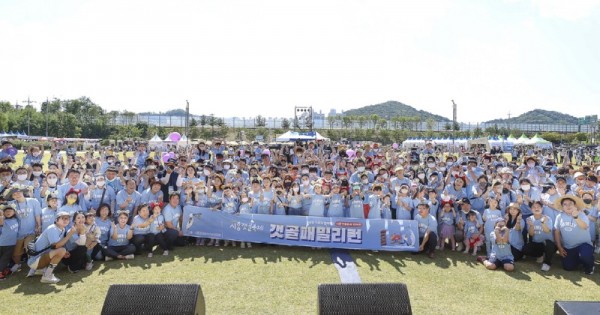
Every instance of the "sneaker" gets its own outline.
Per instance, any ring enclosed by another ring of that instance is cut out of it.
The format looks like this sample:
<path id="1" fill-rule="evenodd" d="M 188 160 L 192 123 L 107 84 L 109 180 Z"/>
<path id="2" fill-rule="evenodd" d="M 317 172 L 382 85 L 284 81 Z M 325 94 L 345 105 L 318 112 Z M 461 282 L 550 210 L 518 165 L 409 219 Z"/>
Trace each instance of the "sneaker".
<path id="1" fill-rule="evenodd" d="M 215 247 L 219 247 L 220 245 L 220 241 L 218 240 L 216 240 L 214 244 Z"/>
<path id="2" fill-rule="evenodd" d="M 544 263 L 541 268 L 541 272 L 542 271 L 546 272 L 550 270 L 550 265 L 548 265 Z"/>
<path id="3" fill-rule="evenodd" d="M 80 270 L 76 270 L 74 271 L 70 269 L 70 266 L 67 266 L 68 271 L 71 273 L 76 273 Z"/>
<path id="4" fill-rule="evenodd" d="M 105 259 L 105 261 L 111 261 L 114 259 L 112 257 L 108 256 L 106 256 Z"/>
<path id="5" fill-rule="evenodd" d="M 130 260 L 134 259 L 135 255 L 134 257 L 134 254 L 128 254 L 130 255 L 127 255 L 126 254 L 125 259 Z"/>
<path id="6" fill-rule="evenodd" d="M 163 252 L 163 256 L 168 256 L 169 255 L 169 251 L 168 250 L 164 250 Z"/>
<path id="7" fill-rule="evenodd" d="M 434 248 L 436 248 L 436 250 L 440 250 L 442 247 L 438 245 Z"/>
<path id="8" fill-rule="evenodd" d="M 46 268 L 42 268 L 44 269 L 40 269 L 36 270 L 35 275 L 38 276 L 43 276 L 44 272 L 45 274 Z"/>
<path id="9" fill-rule="evenodd" d="M 461 251 L 465 248 L 463 248 L 463 244 L 461 243 L 460 243 L 458 245 L 457 243 L 456 250 L 457 251 Z"/>
<path id="10" fill-rule="evenodd" d="M 154 257 L 153 256 L 153 253 L 148 253 L 147 257 L 150 258 Z"/>
<path id="11" fill-rule="evenodd" d="M 469 253 L 469 249 L 468 248 L 463 251 L 464 254 L 468 254 Z"/>
<path id="12" fill-rule="evenodd" d="M 205 244 L 205 239 L 197 239 L 196 242 L 196 246 L 204 246 Z"/>
<path id="13" fill-rule="evenodd" d="M 207 246 L 213 246 L 214 242 L 215 241 L 211 239 L 206 245 Z"/>
<path id="14" fill-rule="evenodd" d="M 231 241 L 232 245 L 232 247 L 236 247 L 236 242 L 235 241 Z"/>
<path id="15" fill-rule="evenodd" d="M 537 264 L 538 263 L 543 263 L 544 259 L 544 255 L 541 256 L 536 259 Z"/>
<path id="16" fill-rule="evenodd" d="M 89 261 L 91 262 L 87 262 L 85 268 L 86 271 L 89 271 L 93 269 L 93 262 Z"/>
<path id="17" fill-rule="evenodd" d="M 13 268 L 12 266 L 10 270 L 12 272 L 10 273 L 15 273 L 19 271 L 21 268 L 21 264 L 15 264 L 14 266 L 13 264 Z"/>
<path id="18" fill-rule="evenodd" d="M 252 244 L 251 243 L 247 243 L 247 247 L 250 248 L 252 248 Z"/>
<path id="19" fill-rule="evenodd" d="M 595 266 L 594 265 L 590 271 L 586 271 L 585 274 L 589 275 L 593 275 L 595 270 Z"/>
<path id="20" fill-rule="evenodd" d="M 244 249 L 245 247 L 245 242 L 240 242 L 240 248 Z"/>
<path id="21" fill-rule="evenodd" d="M 44 275 L 41 279 L 41 283 L 44 283 L 53 284 L 57 283 L 61 280 L 58 278 L 53 274 L 52 273 L 50 277 L 45 277 Z"/>
<path id="22" fill-rule="evenodd" d="M 29 278 L 30 277 L 32 277 L 36 275 L 37 271 L 36 269 L 30 269 L 27 275 L 25 276 Z"/>

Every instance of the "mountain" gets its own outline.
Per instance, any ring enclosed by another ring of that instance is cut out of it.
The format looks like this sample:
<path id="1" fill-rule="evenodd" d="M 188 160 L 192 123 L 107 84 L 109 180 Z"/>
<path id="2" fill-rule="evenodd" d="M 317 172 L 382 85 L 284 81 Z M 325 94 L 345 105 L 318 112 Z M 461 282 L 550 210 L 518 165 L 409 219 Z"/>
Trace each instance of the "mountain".
<path id="1" fill-rule="evenodd" d="M 555 111 L 551 111 L 536 109 L 525 113 L 519 116 L 508 119 L 497 119 L 488 121 L 485 123 L 492 123 L 503 124 L 507 123 L 514 124 L 524 123 L 531 124 L 578 124 L 578 118 L 567 114 L 561 113 Z"/>
<path id="2" fill-rule="evenodd" d="M 384 103 L 366 106 L 359 108 L 345 111 L 342 115 L 361 116 L 369 116 L 375 114 L 383 118 L 396 116 L 413 117 L 420 117 L 422 122 L 431 118 L 435 121 L 451 122 L 451 120 L 445 117 L 433 114 L 422 110 L 418 110 L 411 106 L 395 101 L 389 101 Z"/>

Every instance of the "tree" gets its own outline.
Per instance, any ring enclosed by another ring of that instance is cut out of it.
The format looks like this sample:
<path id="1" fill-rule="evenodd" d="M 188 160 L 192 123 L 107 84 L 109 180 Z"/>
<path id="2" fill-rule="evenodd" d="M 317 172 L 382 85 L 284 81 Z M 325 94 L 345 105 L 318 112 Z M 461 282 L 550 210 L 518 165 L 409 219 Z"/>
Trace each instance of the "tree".
<path id="1" fill-rule="evenodd" d="M 201 115 L 203 116 L 200 116 L 200 124 L 202 128 L 203 130 L 204 128 L 204 126 L 207 125 L 207 117 L 205 115 Z"/>
<path id="2" fill-rule="evenodd" d="M 351 127 L 352 123 L 352 116 L 342 116 L 342 121 L 344 129 L 349 129 Z"/>
<path id="3" fill-rule="evenodd" d="M 362 129 L 364 126 L 367 120 L 367 118 L 366 117 L 361 115 L 362 116 L 358 116 L 358 121 L 359 129 Z"/>
<path id="4" fill-rule="evenodd" d="M 327 115 L 327 120 L 329 127 L 329 129 L 333 129 L 333 128 L 335 124 L 336 120 L 335 116 L 330 116 L 332 115 L 328 116 Z"/>
<path id="5" fill-rule="evenodd" d="M 265 127 L 266 125 L 266 119 L 260 115 L 258 115 L 255 119 L 255 126 L 258 127 Z"/>
<path id="6" fill-rule="evenodd" d="M 290 121 L 286 118 L 285 117 L 282 121 L 281 126 L 284 129 L 289 129 L 290 127 Z"/>
<path id="7" fill-rule="evenodd" d="M 372 124 L 373 128 L 376 128 L 377 124 L 378 123 L 380 118 L 379 115 L 375 114 L 373 114 L 370 116 L 370 120 Z"/>

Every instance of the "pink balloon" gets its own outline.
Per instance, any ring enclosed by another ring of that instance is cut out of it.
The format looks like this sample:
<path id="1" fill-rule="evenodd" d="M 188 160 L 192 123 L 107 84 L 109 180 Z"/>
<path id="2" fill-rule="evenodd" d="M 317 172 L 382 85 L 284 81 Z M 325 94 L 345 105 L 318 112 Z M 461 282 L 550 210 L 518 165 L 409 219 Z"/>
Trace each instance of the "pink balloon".
<path id="1" fill-rule="evenodd" d="M 351 149 L 347 149 L 349 150 L 346 150 L 346 153 L 349 158 L 351 158 L 355 156 L 355 151 Z"/>
<path id="2" fill-rule="evenodd" d="M 169 153 L 166 153 L 166 152 L 162 154 L 162 161 L 165 163 L 167 163 L 170 157 Z"/>
<path id="3" fill-rule="evenodd" d="M 270 156 L 270 150 L 269 149 L 265 149 L 262 153 L 262 154 L 266 154 L 266 155 Z"/>
<path id="4" fill-rule="evenodd" d="M 171 141 L 175 141 L 175 142 L 180 140 L 182 135 L 177 132 L 173 132 L 169 134 L 169 138 Z"/>
<path id="5" fill-rule="evenodd" d="M 393 143 L 392 146 L 393 149 L 397 149 L 399 145 L 397 144 L 399 143 Z"/>
<path id="6" fill-rule="evenodd" d="M 175 153 L 173 152 L 169 152 L 169 158 L 175 158 Z"/>

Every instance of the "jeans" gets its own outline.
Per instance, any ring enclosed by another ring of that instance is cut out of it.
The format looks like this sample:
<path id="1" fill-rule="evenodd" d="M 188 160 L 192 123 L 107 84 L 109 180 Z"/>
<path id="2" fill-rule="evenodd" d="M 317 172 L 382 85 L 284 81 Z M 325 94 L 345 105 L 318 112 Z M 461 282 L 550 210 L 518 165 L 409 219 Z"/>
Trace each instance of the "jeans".
<path id="1" fill-rule="evenodd" d="M 13 246 L 0 246 L 0 272 L 1 272 L 6 268 L 7 268 L 11 260 L 15 248 L 14 244 Z"/>
<path id="2" fill-rule="evenodd" d="M 108 256 L 117 259 L 119 255 L 120 255 L 124 256 L 132 254 L 135 252 L 135 247 L 132 243 L 127 245 L 121 246 L 108 246 L 103 249 L 104 256 Z"/>
<path id="3" fill-rule="evenodd" d="M 553 258 L 557 249 L 557 248 L 554 242 L 550 240 L 546 240 L 543 242 L 531 242 L 524 245 L 523 250 L 523 254 L 527 256 L 536 257 L 540 257 L 544 254 L 544 264 L 551 266 Z"/>
<path id="4" fill-rule="evenodd" d="M 594 265 L 593 246 L 587 243 L 585 243 L 570 249 L 565 249 L 567 252 L 567 256 L 562 258 L 562 264 L 564 269 L 568 271 L 574 270 L 582 263 L 585 272 L 590 272 Z"/>
<path id="5" fill-rule="evenodd" d="M 179 231 L 174 229 L 171 229 L 167 228 L 167 230 L 164 234 L 166 240 L 166 244 L 169 250 L 172 250 L 174 246 L 184 246 L 186 245 L 186 241 L 185 237 L 181 236 L 179 236 Z"/>
<path id="6" fill-rule="evenodd" d="M 431 232 L 430 231 L 428 240 L 426 244 L 424 244 L 424 252 L 431 253 L 433 253 L 434 252 L 437 245 L 438 239 L 437 235 L 435 233 Z M 423 238 L 419 238 L 419 245 L 423 242 Z"/>
<path id="7" fill-rule="evenodd" d="M 141 235 L 134 235 L 132 241 L 132 242 L 136 248 L 136 254 L 141 254 L 142 249 L 142 245 L 147 252 L 152 252 L 155 245 L 159 245 L 163 250 L 167 250 L 168 248 L 165 237 L 162 233 L 155 234 L 151 233 Z"/>
<path id="8" fill-rule="evenodd" d="M 71 271 L 78 271 L 84 269 L 87 261 L 86 256 L 87 250 L 87 246 L 78 246 L 69 252 L 70 255 L 69 258 L 63 258 L 62 261 L 66 266 L 68 266 Z"/>

